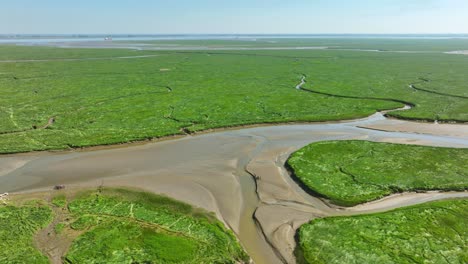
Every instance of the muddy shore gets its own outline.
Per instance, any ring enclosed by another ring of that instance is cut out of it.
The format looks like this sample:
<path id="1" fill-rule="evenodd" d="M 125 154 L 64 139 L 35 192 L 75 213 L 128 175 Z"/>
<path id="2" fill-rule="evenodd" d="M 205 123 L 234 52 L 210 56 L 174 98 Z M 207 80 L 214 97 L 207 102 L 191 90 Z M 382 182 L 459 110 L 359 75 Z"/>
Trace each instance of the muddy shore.
<path id="1" fill-rule="evenodd" d="M 129 144 L 122 147 L 86 150 L 73 152 L 33 153 L 0 156 L 0 192 L 19 193 L 51 190 L 52 186 L 63 184 L 68 187 L 127 186 L 167 195 L 190 204 L 212 211 L 234 231 L 255 263 L 295 263 L 293 252 L 295 246 L 294 235 L 300 225 L 316 217 L 357 214 L 382 211 L 433 200 L 455 197 L 468 197 L 468 192 L 440 193 L 436 192 L 399 194 L 366 204 L 350 208 L 340 208 L 308 194 L 293 181 L 284 167 L 287 157 L 294 151 L 315 141 L 358 139 L 374 141 L 449 147 L 468 148 L 468 125 L 460 125 L 419 123 L 386 119 L 379 113 L 368 118 L 347 122 L 267 126 L 221 131 L 144 144 Z"/>

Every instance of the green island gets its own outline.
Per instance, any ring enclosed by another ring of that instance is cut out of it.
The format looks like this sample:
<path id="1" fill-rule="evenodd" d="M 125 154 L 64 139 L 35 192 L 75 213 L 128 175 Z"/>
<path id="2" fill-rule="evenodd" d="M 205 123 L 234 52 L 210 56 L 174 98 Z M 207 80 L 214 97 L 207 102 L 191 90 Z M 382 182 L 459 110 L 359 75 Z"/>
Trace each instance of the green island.
<path id="1" fill-rule="evenodd" d="M 468 263 L 468 230 L 467 226 L 468 212 L 468 200 L 446 200 L 427 203 L 420 205 L 402 208 L 387 212 L 368 215 L 333 217 L 313 220 L 300 228 L 298 236 L 300 241 L 296 251 L 299 263 L 312 263 L 316 264 L 325 263 L 458 263 Z"/>
<path id="2" fill-rule="evenodd" d="M 252 44 L 238 41 L 207 40 L 203 41 L 165 41 L 163 45 L 202 45 L 228 48 L 329 47 L 324 49 L 254 50 L 148 50 L 162 42 L 147 42 L 147 50 L 109 49 L 67 49 L 51 47 L 37 47 L 0 45 L 0 153 L 9 153 L 76 148 L 89 146 L 115 144 L 189 133 L 217 128 L 266 123 L 305 122 L 327 121 L 362 118 L 381 110 L 389 110 L 411 105 L 412 109 L 404 111 L 391 111 L 386 115 L 404 119 L 446 122 L 468 122 L 468 92 L 466 88 L 468 63 L 465 56 L 443 53 L 466 46 L 467 40 L 393 40 L 389 41 L 337 39 L 331 40 L 271 39 Z M 305 83 L 300 90 L 295 88 L 304 77 Z M 362 51 L 357 48 L 379 50 L 383 52 Z M 391 52 L 404 50 L 416 52 Z"/>
<path id="3" fill-rule="evenodd" d="M 62 249 L 60 258 L 66 263 L 247 263 L 249 259 L 232 232 L 227 230 L 213 215 L 169 198 L 148 193 L 122 189 L 101 188 L 93 191 L 81 191 L 69 198 L 61 194 L 50 199 L 40 198 L 9 202 L 7 206 L 0 206 L 0 263 L 49 263 L 48 258 L 37 249 L 48 245 L 41 245 L 41 236 L 45 236 L 49 245 L 56 239 L 63 246 L 67 240 L 70 246 Z"/>
<path id="4" fill-rule="evenodd" d="M 323 197 L 330 199 L 332 203 L 344 206 L 351 206 L 378 199 L 391 194 L 403 192 L 439 190 L 450 191 L 463 191 L 468 189 L 468 149 L 442 148 L 411 145 L 380 143 L 365 141 L 355 140 L 351 141 L 325 141 L 311 144 L 293 153 L 287 162 L 297 180 L 308 190 Z"/>

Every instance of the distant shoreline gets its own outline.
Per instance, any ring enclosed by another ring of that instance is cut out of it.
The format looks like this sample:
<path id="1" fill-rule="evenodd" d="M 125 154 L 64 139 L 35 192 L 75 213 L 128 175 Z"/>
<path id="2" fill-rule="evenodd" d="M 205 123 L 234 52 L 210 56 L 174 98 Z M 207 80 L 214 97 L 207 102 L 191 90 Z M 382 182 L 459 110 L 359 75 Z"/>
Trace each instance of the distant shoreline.
<path id="1" fill-rule="evenodd" d="M 260 38 L 264 39 L 277 38 L 344 38 L 367 38 L 414 39 L 434 39 L 461 38 L 468 39 L 468 33 L 458 34 L 17 34 L 11 33 L 13 34 L 0 34 L 0 39 L 44 39 L 42 38 L 53 39 L 67 38 L 74 39 L 103 38 L 110 37 L 119 39 L 124 38 L 136 39 L 135 38 L 167 39 L 171 40 L 184 39 L 202 40 L 207 39 L 243 39 Z"/>
<path id="2" fill-rule="evenodd" d="M 426 40 L 468 40 L 468 34 L 160 34 L 162 35 L 132 34 L 0 34 L 0 44 L 18 44 L 31 43 L 35 44 L 46 43 L 73 42 L 84 42 L 97 41 L 101 42 L 126 41 L 216 41 L 236 41 L 250 43 L 254 43 L 257 41 L 280 40 L 337 40 L 341 39 L 372 40 L 417 40 L 421 41 Z"/>

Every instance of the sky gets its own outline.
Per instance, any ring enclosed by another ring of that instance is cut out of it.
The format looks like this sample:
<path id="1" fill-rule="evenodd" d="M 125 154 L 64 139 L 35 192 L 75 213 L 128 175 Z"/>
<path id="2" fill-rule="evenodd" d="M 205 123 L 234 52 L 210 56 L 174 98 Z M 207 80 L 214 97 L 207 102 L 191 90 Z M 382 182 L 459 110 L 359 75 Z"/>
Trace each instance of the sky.
<path id="1" fill-rule="evenodd" d="M 0 0 L 0 34 L 321 34 L 325 33 L 350 34 L 407 34 L 468 33 L 468 0 Z"/>

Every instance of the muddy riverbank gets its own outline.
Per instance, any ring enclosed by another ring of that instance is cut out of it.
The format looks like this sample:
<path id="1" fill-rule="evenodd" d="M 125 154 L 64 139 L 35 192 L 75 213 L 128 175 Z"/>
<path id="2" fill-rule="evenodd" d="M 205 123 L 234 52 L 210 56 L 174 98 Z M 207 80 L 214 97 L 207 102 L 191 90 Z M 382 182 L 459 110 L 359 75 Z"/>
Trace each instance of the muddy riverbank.
<path id="1" fill-rule="evenodd" d="M 293 181 L 283 166 L 290 153 L 308 144 L 316 141 L 358 139 L 375 141 L 450 147 L 468 148 L 468 126 L 458 124 L 455 130 L 450 124 L 426 124 L 389 120 L 379 113 L 368 118 L 349 122 L 266 126 L 222 131 L 145 144 L 138 144 L 115 148 L 93 149 L 75 152 L 33 153 L 0 156 L 0 193 L 34 192 L 44 190 L 51 190 L 52 186 L 64 184 L 68 187 L 129 186 L 167 195 L 214 212 L 236 233 L 249 254 L 256 263 L 294 263 L 293 250 L 295 246 L 294 233 L 300 225 L 316 217 L 336 215 L 346 215 L 382 211 L 402 206 L 451 197 L 468 197 L 468 193 L 415 193 L 395 195 L 375 202 L 350 208 L 339 208 L 306 193 Z"/>

